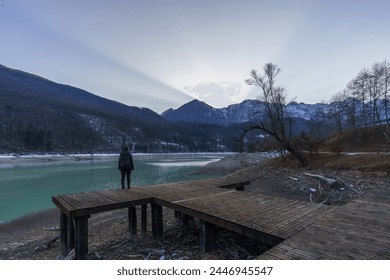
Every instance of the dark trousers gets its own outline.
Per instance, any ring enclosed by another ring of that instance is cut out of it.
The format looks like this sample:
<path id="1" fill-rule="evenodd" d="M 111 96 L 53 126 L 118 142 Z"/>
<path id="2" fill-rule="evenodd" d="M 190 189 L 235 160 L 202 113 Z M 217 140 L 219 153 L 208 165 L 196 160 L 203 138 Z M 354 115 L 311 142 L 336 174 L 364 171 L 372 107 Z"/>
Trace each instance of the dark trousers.
<path id="1" fill-rule="evenodd" d="M 125 188 L 124 183 L 125 176 L 126 176 L 127 182 L 127 187 L 129 190 L 130 186 L 130 182 L 131 170 L 130 168 L 122 168 L 121 171 L 121 188 L 123 189 Z"/>

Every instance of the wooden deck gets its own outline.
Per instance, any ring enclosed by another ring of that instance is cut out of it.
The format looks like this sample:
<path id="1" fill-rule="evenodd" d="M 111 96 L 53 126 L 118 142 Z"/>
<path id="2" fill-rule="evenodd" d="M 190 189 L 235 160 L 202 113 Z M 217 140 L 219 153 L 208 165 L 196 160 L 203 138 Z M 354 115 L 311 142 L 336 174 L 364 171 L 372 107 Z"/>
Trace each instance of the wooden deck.
<path id="1" fill-rule="evenodd" d="M 129 232 L 136 232 L 135 206 L 142 205 L 141 226 L 142 232 L 146 231 L 146 205 L 150 204 L 152 208 L 152 230 L 154 239 L 161 239 L 163 234 L 162 215 L 163 207 L 171 208 L 185 217 L 196 217 L 201 221 L 200 240 L 200 247 L 203 252 L 214 248 L 216 227 L 222 227 L 275 246 L 257 258 L 260 259 L 377 259 L 390 257 L 390 206 L 387 200 L 375 202 L 381 194 L 358 200 L 341 207 L 335 207 L 269 196 L 250 192 L 240 191 L 249 182 L 243 181 L 234 182 L 218 179 L 205 180 L 176 183 L 135 188 L 128 190 L 112 190 L 65 195 L 53 197 L 53 201 L 61 211 L 61 236 L 62 252 L 65 256 L 72 247 L 76 248 L 76 258 L 84 259 L 88 250 L 88 217 L 93 214 L 123 208 L 129 208 Z"/>
<path id="2" fill-rule="evenodd" d="M 152 208 L 152 226 L 154 238 L 158 240 L 162 238 L 163 229 L 162 220 L 162 204 L 158 202 L 170 203 L 174 201 L 182 201 L 198 199 L 212 195 L 216 195 L 226 192 L 235 192 L 243 189 L 245 185 L 249 183 L 248 181 L 239 181 L 235 182 L 219 179 L 203 180 L 166 184 L 127 189 L 118 189 L 62 195 L 52 197 L 53 203 L 60 209 L 61 213 L 60 225 L 61 227 L 61 246 L 63 255 L 67 255 L 71 249 L 75 248 L 76 255 L 76 259 L 84 259 L 88 251 L 88 219 L 92 214 L 124 208 L 129 208 L 129 231 L 135 234 L 137 227 L 137 222 L 135 208 L 137 206 L 142 206 L 142 214 L 141 229 L 144 234 L 147 227 L 146 207 L 149 203 Z M 189 217 L 185 210 L 181 213 L 185 215 L 185 219 Z"/>
<path id="3" fill-rule="evenodd" d="M 258 257 L 257 259 L 340 259 L 344 260 L 353 259 L 361 259 L 365 260 L 374 259 L 390 259 L 390 189 L 381 189 L 368 194 L 343 206 L 338 208 L 333 212 L 277 245 Z"/>

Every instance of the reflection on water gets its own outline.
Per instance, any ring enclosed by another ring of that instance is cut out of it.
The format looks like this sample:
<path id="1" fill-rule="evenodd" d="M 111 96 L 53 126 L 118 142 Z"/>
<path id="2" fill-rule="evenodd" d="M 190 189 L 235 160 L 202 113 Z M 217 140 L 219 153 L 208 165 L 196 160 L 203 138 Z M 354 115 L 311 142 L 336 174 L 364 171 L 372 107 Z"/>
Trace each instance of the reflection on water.
<path id="1" fill-rule="evenodd" d="M 0 221 L 6 222 L 21 216 L 42 210 L 55 207 L 51 200 L 51 196 L 62 194 L 118 188 L 120 188 L 120 173 L 117 168 L 117 160 L 113 159 L 109 160 L 69 161 L 40 162 L 21 164 L 22 163 L 11 164 L 0 164 Z M 190 159 L 186 160 L 182 158 L 175 160 L 167 158 L 159 160 L 151 158 L 146 160 L 139 159 L 135 159 L 135 169 L 132 173 L 131 180 L 132 187 L 179 181 L 207 178 L 212 176 L 196 176 L 187 174 L 206 164 L 217 159 L 200 155 L 195 158 L 193 154 Z"/>
<path id="2" fill-rule="evenodd" d="M 148 162 L 147 164 L 155 166 L 166 167 L 180 167 L 189 166 L 200 167 L 205 165 L 208 163 L 219 160 L 217 159 L 213 159 L 215 160 L 209 160 L 197 161 L 193 160 L 189 161 L 166 161 L 152 162 Z"/>

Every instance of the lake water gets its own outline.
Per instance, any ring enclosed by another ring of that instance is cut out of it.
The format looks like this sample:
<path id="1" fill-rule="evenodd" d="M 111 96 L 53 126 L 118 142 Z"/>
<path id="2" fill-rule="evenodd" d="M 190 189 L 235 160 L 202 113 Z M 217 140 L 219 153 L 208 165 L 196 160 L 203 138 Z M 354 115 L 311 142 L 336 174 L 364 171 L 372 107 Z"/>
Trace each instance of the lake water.
<path id="1" fill-rule="evenodd" d="M 0 163 L 0 223 L 10 221 L 19 217 L 39 211 L 55 207 L 51 200 L 51 196 L 62 194 L 120 188 L 120 173 L 117 169 L 117 159 L 101 159 L 97 160 L 69 161 Z M 147 185 L 189 180 L 209 178 L 213 176 L 187 175 L 205 164 L 222 157 L 215 155 L 167 156 L 160 156 L 135 157 L 135 168 L 131 177 L 131 184 L 134 188 Z"/>

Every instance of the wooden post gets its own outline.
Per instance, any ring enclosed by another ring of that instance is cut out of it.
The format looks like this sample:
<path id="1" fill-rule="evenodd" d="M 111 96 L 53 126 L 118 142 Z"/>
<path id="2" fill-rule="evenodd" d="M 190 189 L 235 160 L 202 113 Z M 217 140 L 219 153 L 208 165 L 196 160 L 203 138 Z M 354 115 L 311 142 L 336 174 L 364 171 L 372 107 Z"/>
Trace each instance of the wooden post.
<path id="1" fill-rule="evenodd" d="M 141 233 L 143 238 L 146 238 L 147 234 L 147 204 L 145 204 L 141 206 Z"/>
<path id="2" fill-rule="evenodd" d="M 73 219 L 69 217 L 68 219 L 67 234 L 67 240 L 68 252 L 70 252 L 74 247 L 75 249 L 75 234 L 74 221 Z"/>
<path id="3" fill-rule="evenodd" d="M 216 226 L 207 222 L 201 220 L 200 223 L 200 245 L 199 243 L 201 253 L 206 253 L 207 251 L 214 250 L 216 247 Z"/>
<path id="4" fill-rule="evenodd" d="M 75 259 L 80 260 L 85 259 L 88 253 L 88 220 L 89 216 L 83 216 L 81 217 L 76 217 L 75 220 Z"/>
<path id="5" fill-rule="evenodd" d="M 130 235 L 136 235 L 137 233 L 137 220 L 136 211 L 136 207 L 129 207 L 128 210 L 128 217 L 129 231 Z"/>
<path id="6" fill-rule="evenodd" d="M 162 241 L 163 229 L 163 222 L 162 207 L 163 206 L 152 203 L 151 205 L 152 209 L 152 229 L 153 239 L 158 241 Z"/>
<path id="7" fill-rule="evenodd" d="M 68 243 L 68 216 L 66 216 L 61 210 L 60 217 L 60 225 L 61 235 L 60 233 L 61 239 L 61 252 L 62 256 L 67 256 L 69 252 Z"/>
<path id="8" fill-rule="evenodd" d="M 181 222 L 183 219 L 183 214 L 182 213 L 178 211 L 174 211 L 174 217 L 180 220 Z"/>
<path id="9" fill-rule="evenodd" d="M 189 227 L 190 217 L 189 215 L 183 214 L 182 215 L 182 220 L 183 224 L 185 227 Z"/>

